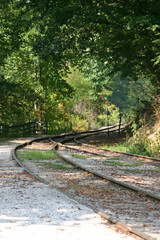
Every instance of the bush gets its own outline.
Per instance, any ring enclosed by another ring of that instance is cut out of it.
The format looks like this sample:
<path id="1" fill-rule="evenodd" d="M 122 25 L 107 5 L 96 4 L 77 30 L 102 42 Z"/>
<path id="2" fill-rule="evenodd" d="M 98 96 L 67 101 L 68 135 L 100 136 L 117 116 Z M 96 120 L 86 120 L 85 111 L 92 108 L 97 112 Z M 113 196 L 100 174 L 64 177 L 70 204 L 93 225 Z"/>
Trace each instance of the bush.
<path id="1" fill-rule="evenodd" d="M 88 129 L 89 125 L 87 121 L 88 120 L 82 119 L 77 115 L 76 116 L 72 115 L 71 116 L 70 120 L 72 125 L 72 130 L 76 132 L 83 131 L 89 130 Z"/>

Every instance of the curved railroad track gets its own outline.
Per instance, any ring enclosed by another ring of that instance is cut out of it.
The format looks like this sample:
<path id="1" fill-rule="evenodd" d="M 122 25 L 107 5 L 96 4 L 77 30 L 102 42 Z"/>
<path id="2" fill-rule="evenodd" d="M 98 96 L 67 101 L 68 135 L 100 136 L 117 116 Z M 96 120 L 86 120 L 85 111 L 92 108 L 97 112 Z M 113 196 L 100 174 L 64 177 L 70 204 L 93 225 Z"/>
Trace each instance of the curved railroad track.
<path id="1" fill-rule="evenodd" d="M 83 143 L 78 140 L 83 138 L 83 136 L 79 136 L 81 137 L 77 137 L 70 139 L 64 139 L 60 142 L 56 144 L 55 149 L 59 149 L 58 153 L 60 157 L 68 159 L 73 164 L 77 163 L 76 159 L 70 156 L 70 150 L 84 153 L 88 155 L 87 160 L 81 162 L 84 168 L 86 164 L 86 170 L 94 173 L 95 169 L 97 174 L 98 174 L 100 168 L 100 172 L 99 176 L 116 183 L 123 185 L 128 188 L 142 193 L 151 197 L 155 199 L 160 200 L 160 184 L 159 180 L 160 174 L 160 159 L 153 158 L 151 157 L 121 152 L 105 149 L 84 143 Z M 92 157 L 88 154 L 102 157 L 97 159 Z M 88 163 L 91 164 L 89 168 L 87 167 Z M 70 141 L 72 144 L 65 144 Z M 99 166 L 98 170 L 97 167 L 97 162 Z"/>
<path id="2" fill-rule="evenodd" d="M 159 189 L 157 184 L 159 164 L 159 160 L 136 155 L 122 153 L 102 149 L 78 142 L 80 138 L 94 135 L 102 133 L 108 133 L 108 128 L 98 131 L 93 131 L 75 134 L 66 134 L 50 138 L 46 138 L 32 141 L 27 144 L 17 147 L 26 150 L 33 150 L 38 149 L 43 150 L 50 150 L 54 148 L 59 158 L 52 160 L 45 161 L 45 166 L 43 161 L 38 160 L 33 162 L 25 160 L 22 164 L 16 157 L 16 148 L 14 154 L 14 156 L 22 167 L 35 177 L 51 186 L 56 187 L 71 197 L 92 208 L 96 212 L 116 225 L 117 227 L 134 234 L 144 239 L 160 239 L 160 202 Z M 114 132 L 118 131 L 118 126 L 111 126 Z M 61 169 L 55 169 L 55 164 L 63 166 Z M 138 172 L 136 169 L 143 170 Z"/>

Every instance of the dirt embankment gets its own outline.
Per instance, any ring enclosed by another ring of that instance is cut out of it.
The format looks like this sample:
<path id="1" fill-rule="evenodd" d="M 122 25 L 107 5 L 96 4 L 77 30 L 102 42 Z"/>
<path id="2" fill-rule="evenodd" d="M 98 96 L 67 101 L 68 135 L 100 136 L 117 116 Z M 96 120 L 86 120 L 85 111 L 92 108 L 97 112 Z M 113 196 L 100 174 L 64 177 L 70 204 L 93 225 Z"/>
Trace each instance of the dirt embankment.
<path id="1" fill-rule="evenodd" d="M 147 141 L 148 147 L 154 152 L 159 159 L 160 157 L 160 96 L 157 96 L 156 99 L 152 105 L 152 112 L 151 114 L 145 113 L 142 118 L 143 126 L 139 129 L 140 130 L 136 133 L 140 136 L 146 139 Z"/>

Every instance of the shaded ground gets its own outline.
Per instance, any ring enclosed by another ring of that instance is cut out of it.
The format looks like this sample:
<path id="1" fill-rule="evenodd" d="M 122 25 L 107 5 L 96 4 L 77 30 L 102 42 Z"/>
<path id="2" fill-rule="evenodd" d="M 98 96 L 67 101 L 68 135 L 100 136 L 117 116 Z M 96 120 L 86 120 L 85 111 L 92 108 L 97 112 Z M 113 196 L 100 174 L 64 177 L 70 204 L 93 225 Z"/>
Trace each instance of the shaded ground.
<path id="1" fill-rule="evenodd" d="M 82 142 L 85 143 L 90 144 L 95 146 L 99 146 L 107 144 L 116 144 L 126 140 L 127 138 L 126 133 L 121 133 L 119 136 L 118 133 L 110 133 L 108 137 L 108 133 L 104 133 L 106 134 L 99 134 L 94 136 L 86 137 L 88 138 L 83 138 Z"/>

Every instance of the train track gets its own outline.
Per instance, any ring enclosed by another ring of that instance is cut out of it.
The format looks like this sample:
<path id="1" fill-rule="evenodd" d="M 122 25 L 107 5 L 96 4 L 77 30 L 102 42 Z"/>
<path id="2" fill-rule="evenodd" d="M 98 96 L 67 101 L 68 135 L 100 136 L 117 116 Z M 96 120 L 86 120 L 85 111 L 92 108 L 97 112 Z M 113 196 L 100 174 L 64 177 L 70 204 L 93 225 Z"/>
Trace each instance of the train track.
<path id="1" fill-rule="evenodd" d="M 160 233 L 160 201 L 158 192 L 158 188 L 154 187 L 155 191 L 144 184 L 142 184 L 143 177 L 141 173 L 138 173 L 141 180 L 138 187 L 135 168 L 145 168 L 159 169 L 159 161 L 154 159 L 141 157 L 137 155 L 126 155 L 123 153 L 96 148 L 92 146 L 78 142 L 81 137 L 85 137 L 102 133 L 107 133 L 108 129 L 101 129 L 101 131 L 87 132 L 80 134 L 67 134 L 50 138 L 46 138 L 38 141 L 33 141 L 26 145 L 21 146 L 18 148 L 24 147 L 24 150 L 31 149 L 35 150 L 37 148 L 43 150 L 50 150 L 54 148 L 59 157 L 55 160 L 47 160 L 45 167 L 43 161 L 37 160 L 36 162 L 28 161 L 27 160 L 20 164 L 26 168 L 29 172 L 40 180 L 52 186 L 56 187 L 71 197 L 84 204 L 90 207 L 100 214 L 102 217 L 106 218 L 124 231 L 130 232 L 144 239 L 159 239 Z M 132 176 L 132 182 L 122 177 L 125 169 L 131 170 L 133 171 L 128 171 Z M 55 169 L 54 164 L 63 166 L 60 170 Z M 117 131 L 117 126 L 115 126 L 111 129 L 115 132 Z M 158 172 L 158 170 L 155 171 L 151 171 L 155 176 Z M 147 177 L 151 182 L 151 177 L 148 173 Z M 120 172 L 121 178 L 118 178 L 118 172 Z M 145 175 L 148 171 L 143 171 Z"/>
<path id="2" fill-rule="evenodd" d="M 82 137 L 72 139 L 71 145 L 63 145 L 69 140 L 64 140 L 57 144 L 55 148 L 60 150 L 57 153 L 63 157 L 69 159 L 73 164 L 79 162 L 83 167 L 86 166 L 88 171 L 95 172 L 93 171 L 100 172 L 99 175 L 111 181 L 118 183 L 136 191 L 147 195 L 155 199 L 160 200 L 160 183 L 159 179 L 160 175 L 160 159 L 153 158 L 145 156 L 109 150 L 82 143 L 82 142 L 76 140 Z M 81 156 L 78 160 L 72 156 L 74 154 L 70 154 L 70 150 L 80 152 L 87 153 L 85 161 L 81 160 Z M 96 154 L 97 158 L 93 157 Z M 97 169 L 97 162 L 99 167 Z M 91 167 L 87 167 L 89 165 Z"/>

